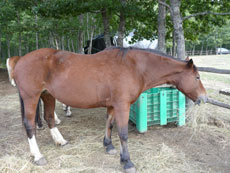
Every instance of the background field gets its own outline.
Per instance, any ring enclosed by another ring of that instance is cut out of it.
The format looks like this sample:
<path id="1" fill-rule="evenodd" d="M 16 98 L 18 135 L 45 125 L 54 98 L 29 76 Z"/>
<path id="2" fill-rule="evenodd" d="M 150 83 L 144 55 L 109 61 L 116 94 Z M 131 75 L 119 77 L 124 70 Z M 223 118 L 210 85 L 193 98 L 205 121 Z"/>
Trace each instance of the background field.
<path id="1" fill-rule="evenodd" d="M 106 155 L 102 144 L 105 128 L 105 115 L 106 111 L 104 108 L 84 110 L 82 109 L 73 109 L 73 117 L 69 118 L 64 117 L 64 113 L 61 104 L 57 103 L 56 109 L 62 122 L 58 127 L 62 134 L 70 143 L 64 147 L 59 147 L 55 146 L 46 125 L 45 130 L 37 131 L 37 140 L 41 151 L 48 160 L 48 164 L 42 167 L 38 167 L 33 165 L 24 128 L 22 126 L 18 97 L 16 89 L 10 86 L 8 80 L 6 71 L 1 69 L 0 72 L 0 172 L 70 172 L 93 173 L 118 173 L 123 171 L 119 161 L 119 152 L 115 156 Z M 169 125 L 164 127 L 156 126 L 149 128 L 147 133 L 143 134 L 139 134 L 131 123 L 129 127 L 129 149 L 132 159 L 136 166 L 138 172 L 143 173 L 164 172 L 224 172 L 228 173 L 230 169 L 230 110 L 229 110 L 206 104 L 207 105 L 196 106 L 189 110 L 187 118 L 187 122 L 186 126 L 177 128 L 173 125 Z M 219 89 L 226 88 L 230 88 L 230 75 L 221 75 L 201 72 L 201 78 L 207 90 L 209 96 L 229 104 L 230 102 L 230 96 L 219 95 Z M 197 66 L 203 66 L 230 69 L 230 55 L 220 55 L 218 56 L 206 56 L 192 57 Z M 119 141 L 115 126 L 112 138 L 116 148 L 119 151 Z"/>

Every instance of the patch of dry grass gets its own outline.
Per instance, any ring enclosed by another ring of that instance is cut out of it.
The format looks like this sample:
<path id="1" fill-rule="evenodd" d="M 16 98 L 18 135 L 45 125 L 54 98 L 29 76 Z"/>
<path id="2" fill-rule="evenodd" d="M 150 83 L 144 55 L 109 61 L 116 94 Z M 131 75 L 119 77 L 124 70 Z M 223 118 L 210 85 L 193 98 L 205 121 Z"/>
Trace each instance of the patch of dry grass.
<path id="1" fill-rule="evenodd" d="M 62 123 L 58 128 L 66 139 L 69 140 L 69 144 L 63 147 L 59 147 L 55 146 L 49 134 L 49 130 L 46 125 L 45 130 L 39 131 L 37 133 L 37 140 L 40 150 L 48 161 L 47 166 L 34 166 L 32 157 L 30 157 L 29 146 L 25 137 L 17 139 L 15 143 L 15 137 L 20 136 L 25 133 L 23 128 L 15 127 L 10 131 L 6 140 L 1 141 L 7 143 L 7 152 L 10 153 L 0 157 L 0 172 L 7 173 L 16 173 L 21 172 L 25 173 L 34 172 L 41 173 L 45 172 L 54 173 L 72 172 L 76 173 L 122 173 L 123 171 L 119 161 L 120 157 L 119 152 L 120 142 L 115 126 L 112 137 L 114 146 L 118 150 L 117 154 L 111 156 L 105 153 L 105 150 L 102 144 L 103 136 L 104 138 L 105 119 L 101 112 L 105 113 L 105 109 L 93 109 L 91 110 L 73 110 L 75 116 L 71 118 L 67 118 L 60 116 Z M 136 127 L 129 127 L 131 135 L 128 143 L 132 161 L 133 161 L 136 166 L 138 172 L 146 173 L 161 172 L 205 172 L 200 165 L 190 161 L 190 159 L 181 151 L 177 148 L 171 147 L 163 143 L 159 143 L 153 139 L 149 139 L 143 142 L 143 138 L 136 138 L 133 132 Z M 57 111 L 59 114 L 63 114 L 60 103 L 56 106 L 58 107 Z M 19 118 L 16 123 L 21 123 Z M 19 128 L 21 131 L 14 131 Z M 11 95 L 10 99 L 14 99 Z M 15 122 L 9 122 L 14 124 Z"/>

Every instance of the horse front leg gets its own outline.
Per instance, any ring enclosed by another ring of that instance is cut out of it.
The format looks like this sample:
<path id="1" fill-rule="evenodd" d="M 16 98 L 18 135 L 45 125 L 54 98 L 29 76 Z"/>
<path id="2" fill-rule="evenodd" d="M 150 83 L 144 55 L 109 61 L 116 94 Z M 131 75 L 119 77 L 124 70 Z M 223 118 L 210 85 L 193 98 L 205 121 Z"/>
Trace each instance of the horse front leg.
<path id="1" fill-rule="evenodd" d="M 50 130 L 51 135 L 56 145 L 60 145 L 63 146 L 67 144 L 68 143 L 63 137 L 59 131 L 57 127 L 55 127 L 54 111 L 55 107 L 55 98 L 47 92 L 43 92 L 45 93 L 42 93 L 41 97 L 44 103 L 44 118 L 46 121 Z"/>
<path id="2" fill-rule="evenodd" d="M 38 130 L 42 130 L 45 129 L 42 123 L 42 120 L 44 120 L 43 111 L 44 113 L 43 104 L 41 100 L 40 98 L 39 100 L 36 112 L 36 122 L 37 128 Z M 58 117 L 58 116 L 54 110 L 54 114 L 55 124 L 58 125 L 62 122 L 61 121 Z"/>
<path id="3" fill-rule="evenodd" d="M 132 163 L 130 159 L 130 155 L 128 151 L 128 147 L 127 143 L 128 139 L 128 128 L 129 114 L 130 104 L 121 103 L 115 107 L 114 108 L 114 114 L 116 121 L 117 125 L 118 133 L 120 140 L 121 143 L 120 148 L 120 162 L 125 166 L 123 167 L 126 173 L 135 173 L 136 171 L 134 164 Z"/>
<path id="4" fill-rule="evenodd" d="M 34 163 L 38 165 L 44 165 L 48 162 L 46 160 L 40 152 L 40 151 L 37 144 L 35 136 L 36 134 L 36 129 L 35 118 L 36 108 L 38 101 L 38 99 L 24 99 L 20 96 L 21 109 L 22 115 L 22 120 L 24 124 L 28 138 L 29 145 L 30 147 L 30 151 L 34 158 Z"/>
<path id="5" fill-rule="evenodd" d="M 111 136 L 114 120 L 113 108 L 112 107 L 108 107 L 110 108 L 107 108 L 107 113 L 106 128 L 105 136 L 103 142 L 104 147 L 106 147 L 106 153 L 111 154 L 115 154 L 116 152 L 116 151 L 113 145 L 112 146 L 112 141 Z"/>

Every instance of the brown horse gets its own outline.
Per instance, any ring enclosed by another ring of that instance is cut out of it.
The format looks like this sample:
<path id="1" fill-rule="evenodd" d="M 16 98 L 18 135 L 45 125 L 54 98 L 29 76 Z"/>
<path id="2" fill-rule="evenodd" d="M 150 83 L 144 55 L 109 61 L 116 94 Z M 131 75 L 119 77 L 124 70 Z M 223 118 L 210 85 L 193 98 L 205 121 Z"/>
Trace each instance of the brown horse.
<path id="1" fill-rule="evenodd" d="M 35 126 L 34 121 L 36 108 L 40 95 L 44 103 L 45 111 L 45 117 L 51 132 L 51 134 L 56 144 L 65 145 L 67 142 L 55 126 L 54 119 L 55 98 L 71 107 L 84 108 L 107 107 L 107 114 L 106 131 L 103 143 L 108 153 L 114 153 L 114 149 L 111 138 L 111 133 L 114 121 L 116 122 L 121 143 L 120 158 L 126 172 L 135 172 L 134 164 L 131 161 L 127 146 L 128 134 L 128 125 L 130 104 L 134 103 L 140 94 L 144 91 L 155 86 L 167 83 L 174 85 L 189 98 L 196 102 L 205 101 L 207 100 L 206 92 L 202 84 L 197 70 L 192 60 L 186 61 L 181 61 L 168 57 L 160 52 L 133 48 L 110 48 L 96 54 L 90 55 L 85 55 L 47 48 L 43 48 L 29 53 L 19 59 L 15 67 L 14 75 L 21 99 L 22 115 L 27 134 L 31 152 L 34 157 L 35 163 L 39 165 L 45 164 L 46 162 L 37 145 L 35 137 Z"/>

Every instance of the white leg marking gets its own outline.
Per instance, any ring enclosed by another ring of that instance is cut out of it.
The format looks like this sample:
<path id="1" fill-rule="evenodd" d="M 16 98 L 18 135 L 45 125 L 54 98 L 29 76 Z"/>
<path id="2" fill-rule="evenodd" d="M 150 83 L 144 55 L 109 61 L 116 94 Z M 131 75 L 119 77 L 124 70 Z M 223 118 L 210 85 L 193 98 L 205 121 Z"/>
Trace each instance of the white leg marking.
<path id="1" fill-rule="evenodd" d="M 16 87 L 16 84 L 14 79 L 11 80 L 11 85 L 15 87 Z"/>
<path id="2" fill-rule="evenodd" d="M 38 147 L 34 134 L 30 140 L 28 137 L 28 140 L 30 147 L 31 154 L 34 156 L 34 161 L 37 161 L 43 157 L 43 156 L 40 152 Z"/>
<path id="3" fill-rule="evenodd" d="M 58 127 L 53 127 L 55 128 L 50 129 L 51 135 L 53 139 L 57 146 L 58 145 L 64 145 L 68 143 L 63 137 L 57 128 Z"/>
<path id="4" fill-rule="evenodd" d="M 69 116 L 67 117 L 71 116 L 72 112 L 71 111 L 70 106 L 67 106 L 67 109 L 66 116 Z"/>
<path id="5" fill-rule="evenodd" d="M 65 110 L 66 112 L 66 105 L 64 104 L 62 104 L 64 112 Z"/>
<path id="6" fill-rule="evenodd" d="M 61 121 L 58 117 L 55 111 L 54 114 L 55 124 L 57 125 L 61 123 Z"/>

